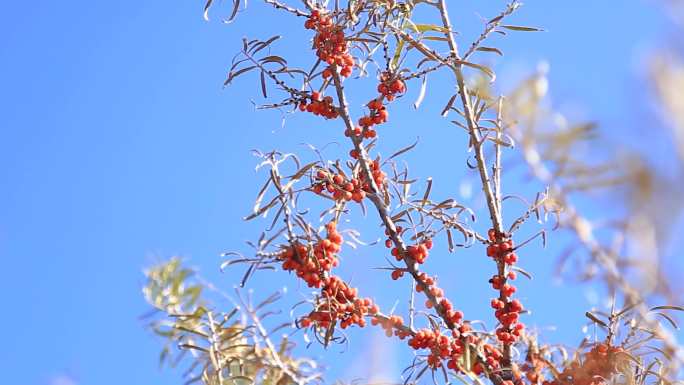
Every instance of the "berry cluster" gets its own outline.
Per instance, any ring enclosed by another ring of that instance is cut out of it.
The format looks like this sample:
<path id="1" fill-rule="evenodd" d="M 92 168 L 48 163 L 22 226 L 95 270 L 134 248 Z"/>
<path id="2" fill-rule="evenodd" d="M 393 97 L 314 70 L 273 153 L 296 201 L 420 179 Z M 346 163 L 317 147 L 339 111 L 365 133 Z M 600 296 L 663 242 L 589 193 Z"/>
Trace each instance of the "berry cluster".
<path id="1" fill-rule="evenodd" d="M 543 359 L 540 353 L 537 349 L 529 349 L 526 356 L 525 362 L 522 366 L 522 370 L 525 374 L 525 376 L 530 382 L 535 384 L 539 383 L 542 378 L 543 380 L 543 372 L 548 366 L 547 361 Z M 518 372 L 518 377 L 523 377 Z"/>
<path id="2" fill-rule="evenodd" d="M 369 167 L 371 172 L 370 176 L 375 183 L 375 185 L 382 189 L 385 184 L 386 180 L 386 174 L 381 170 L 380 163 L 379 159 L 376 159 L 369 163 Z M 369 179 L 363 169 L 359 172 L 361 180 L 365 180 Z M 351 153 L 352 157 L 356 159 L 359 155 Z M 368 186 L 367 191 L 371 192 L 370 186 Z"/>
<path id="3" fill-rule="evenodd" d="M 379 310 L 370 298 L 362 298 L 358 297 L 358 290 L 351 287 L 340 278 L 335 276 L 331 276 L 324 279 L 324 285 L 314 311 L 300 320 L 301 327 L 308 327 L 314 323 L 325 330 L 339 321 L 340 327 L 344 329 L 352 325 L 357 325 L 363 328 L 366 324 L 365 316 L 377 314 Z"/>
<path id="4" fill-rule="evenodd" d="M 405 328 L 403 318 L 397 315 L 393 315 L 387 318 L 374 317 L 371 321 L 372 325 L 380 325 L 385 331 L 386 336 L 390 338 L 393 334 L 398 337 L 402 340 L 409 336 L 410 332 Z"/>
<path id="5" fill-rule="evenodd" d="M 490 240 L 492 243 L 488 245 L 486 250 L 487 256 L 491 257 L 497 261 L 503 261 L 507 265 L 512 266 L 517 262 L 518 258 L 515 252 L 513 252 L 513 241 L 509 239 L 501 242 L 496 242 L 496 236 L 494 231 L 490 230 L 489 235 Z"/>
<path id="6" fill-rule="evenodd" d="M 301 100 L 298 107 L 300 111 L 304 111 L 312 113 L 317 116 L 322 116 L 327 119 L 334 119 L 338 117 L 339 113 L 337 109 L 333 104 L 333 98 L 330 96 L 321 97 L 321 94 L 317 91 L 311 92 L 310 101 L 308 104 L 306 99 Z"/>
<path id="7" fill-rule="evenodd" d="M 372 189 L 370 185 L 367 181 L 368 180 L 367 175 L 363 169 L 354 169 L 354 174 L 359 175 L 356 177 L 352 177 L 350 181 L 354 187 L 356 186 L 352 192 L 359 188 L 367 193 L 373 193 Z M 380 160 L 377 159 L 369 163 L 369 167 L 371 172 L 371 177 L 378 188 L 383 189 L 386 181 L 386 174 L 380 169 Z M 359 157 L 358 150 L 354 149 L 350 151 L 350 157 L 357 160 Z M 314 191 L 322 192 L 322 188 L 316 187 L 320 182 L 314 186 Z M 337 190 L 334 185 L 332 191 L 328 189 L 331 193 Z M 325 183 L 325 187 L 327 190 L 327 183 Z M 352 197 L 346 200 L 353 199 L 353 194 Z M 344 175 L 342 180 L 344 183 Z M 344 186 L 348 186 L 346 182 Z M 343 197 L 347 197 L 346 193 Z"/>
<path id="8" fill-rule="evenodd" d="M 309 253 L 309 247 L 300 243 L 296 243 L 286 248 L 279 254 L 278 259 L 283 261 L 282 268 L 287 271 L 295 271 L 297 276 L 306 282 L 309 287 L 313 287 L 320 288 L 324 283 L 323 275 L 339 264 L 336 254 L 340 251 L 343 238 L 336 230 L 335 222 L 331 222 L 326 225 L 327 237 L 313 244 L 312 249 L 312 254 Z"/>
<path id="9" fill-rule="evenodd" d="M 377 136 L 377 132 L 373 129 L 367 128 L 369 127 L 364 126 L 364 129 L 358 126 L 353 129 L 354 130 L 346 129 L 344 133 L 346 137 L 356 137 L 365 139 L 369 139 L 374 138 Z"/>
<path id="10" fill-rule="evenodd" d="M 381 81 L 377 88 L 378 92 L 389 101 L 393 101 L 397 95 L 403 94 L 406 90 L 406 86 L 403 80 L 398 78 L 394 78 L 389 72 L 384 72 L 381 74 L 380 81 Z"/>
<path id="11" fill-rule="evenodd" d="M 415 245 L 411 245 L 407 247 L 407 253 L 410 258 L 414 261 L 420 264 L 423 264 L 429 255 L 429 251 L 433 245 L 432 239 L 426 238 L 421 242 L 420 242 Z M 402 257 L 397 247 L 393 247 L 393 242 L 391 238 L 387 238 L 385 241 L 385 245 L 387 248 L 391 248 L 391 255 L 394 256 L 397 261 L 401 261 Z M 401 234 L 403 230 L 402 226 L 397 226 L 396 230 L 397 234 Z M 389 236 L 389 230 L 385 230 L 385 235 Z"/>
<path id="12" fill-rule="evenodd" d="M 449 359 L 448 366 L 453 369 L 457 368 L 456 364 L 464 351 L 464 341 L 459 339 L 455 339 L 443 334 L 438 330 L 423 329 L 412 334 L 405 326 L 401 317 L 396 315 L 385 319 L 377 317 L 372 319 L 372 325 L 379 325 L 385 330 L 385 334 L 389 337 L 394 335 L 403 340 L 410 336 L 408 341 L 408 345 L 415 350 L 426 349 L 430 350 L 427 360 L 428 364 L 433 368 L 441 367 L 443 359 Z M 461 329 L 465 334 L 470 330 L 468 325 L 462 325 Z M 455 332 L 460 334 L 460 330 Z"/>
<path id="13" fill-rule="evenodd" d="M 375 138 L 377 133 L 373 126 L 385 123 L 388 121 L 389 114 L 383 102 L 385 98 L 389 101 L 394 100 L 396 94 L 405 92 L 405 86 L 403 81 L 397 79 L 390 82 L 387 80 L 389 75 L 386 73 L 381 74 L 381 82 L 378 86 L 378 91 L 380 95 L 370 101 L 365 105 L 369 108 L 369 113 L 359 118 L 357 127 L 345 130 L 345 136 L 350 137 L 355 137 L 365 139 Z M 358 154 L 352 155 L 353 158 L 357 158 Z"/>
<path id="14" fill-rule="evenodd" d="M 336 224 L 333 220 L 326 225 L 327 236 L 314 243 L 309 247 L 298 242 L 286 248 L 278 254 L 278 259 L 282 261 L 282 268 L 287 271 L 295 271 L 297 276 L 306 282 L 309 287 L 322 288 L 316 308 L 308 316 L 301 319 L 299 324 L 303 327 L 308 327 L 315 323 L 319 326 L 326 328 L 339 321 L 342 329 L 354 324 L 365 326 L 364 316 L 368 314 L 376 314 L 379 310 L 370 298 L 359 298 L 357 289 L 351 287 L 338 277 L 329 274 L 333 267 L 338 265 L 336 254 L 340 251 L 343 240 L 341 235 L 336 228 Z"/>
<path id="15" fill-rule="evenodd" d="M 441 360 L 455 356 L 459 357 L 463 351 L 463 346 L 458 344 L 461 341 L 456 341 L 443 334 L 438 330 L 420 329 L 408 342 L 409 346 L 417 350 L 420 349 L 428 349 L 431 351 L 427 359 L 428 365 L 434 368 L 442 366 Z"/>
<path id="16" fill-rule="evenodd" d="M 407 252 L 410 258 L 420 264 L 424 263 L 429 254 L 429 250 L 432 246 L 432 241 L 428 239 L 424 242 L 413 245 L 407 247 Z M 394 247 L 391 250 L 391 254 L 398 261 L 402 260 L 402 257 L 399 252 L 398 248 Z M 391 247 L 392 243 L 391 239 L 387 239 L 385 244 Z"/>
<path id="17" fill-rule="evenodd" d="M 346 178 L 344 174 L 330 172 L 324 169 L 319 169 L 317 172 L 315 177 L 316 181 L 312 188 L 315 193 L 320 194 L 325 190 L 333 195 L 333 199 L 340 201 L 350 201 L 352 200 L 359 203 L 366 197 L 366 190 L 368 190 L 368 186 L 359 179 L 354 177 L 350 178 Z"/>
<path id="18" fill-rule="evenodd" d="M 312 189 L 316 194 L 321 194 L 324 190 L 331 194 L 336 201 L 353 201 L 360 203 L 372 190 L 370 186 L 366 181 L 367 179 L 363 170 L 354 169 L 351 177 L 347 177 L 341 173 L 335 173 L 325 169 L 319 169 L 316 173 Z M 372 173 L 372 177 L 378 187 L 384 186 L 386 176 L 384 172 L 380 170 L 379 160 L 375 160 L 369 164 Z"/>
<path id="19" fill-rule="evenodd" d="M 498 274 L 493 276 L 490 280 L 493 288 L 499 292 L 499 298 L 491 299 L 491 306 L 495 311 L 495 316 L 501 325 L 496 331 L 497 338 L 505 345 L 512 345 L 521 335 L 524 330 L 524 324 L 518 322 L 520 313 L 523 309 L 523 306 L 519 300 L 509 298 L 516 292 L 516 287 L 506 281 L 515 279 L 516 275 L 514 271 L 510 270 L 503 276 Z M 490 229 L 488 233 L 490 243 L 487 249 L 487 255 L 497 261 L 497 264 L 504 266 L 513 266 L 517 261 L 517 256 L 514 252 L 513 241 L 509 239 L 505 239 L 493 229 Z"/>
<path id="20" fill-rule="evenodd" d="M 325 78 L 332 76 L 332 71 L 340 67 L 340 76 L 347 77 L 352 74 L 354 62 L 353 56 L 348 51 L 348 43 L 341 27 L 336 26 L 330 16 L 325 14 L 318 10 L 313 10 L 311 14 L 305 23 L 305 28 L 315 30 L 316 34 L 313 40 L 313 46 L 316 50 L 316 56 L 329 65 L 323 72 L 322 76 Z"/>
<path id="21" fill-rule="evenodd" d="M 628 355 L 624 354 L 624 350 L 620 347 L 598 342 L 590 351 L 586 353 L 583 360 L 576 360 L 559 375 L 558 378 L 552 381 L 543 381 L 542 385 L 601 385 L 608 384 L 611 378 L 620 371 L 622 366 L 626 364 L 628 359 Z"/>
<path id="22" fill-rule="evenodd" d="M 429 349 L 430 352 L 427 358 L 428 365 L 434 369 L 442 366 L 443 359 L 447 361 L 447 368 L 459 371 L 464 370 L 462 356 L 466 348 L 466 344 L 479 344 L 481 341 L 477 336 L 471 333 L 471 327 L 467 324 L 463 324 L 453 330 L 451 337 L 443 334 L 438 330 L 423 329 L 417 332 L 407 343 L 414 349 Z M 482 345 L 482 351 L 484 354 L 484 362 L 477 361 L 472 364 L 470 368 L 465 368 L 478 375 L 483 373 L 486 366 L 489 371 L 499 368 L 499 362 L 502 356 L 501 352 L 493 346 L 486 343 Z"/>
<path id="23" fill-rule="evenodd" d="M 358 123 L 364 130 L 364 137 L 375 137 L 375 134 L 371 134 L 376 131 L 372 129 L 372 126 L 382 124 L 387 122 L 389 115 L 385 105 L 383 103 L 383 97 L 377 97 L 366 104 L 369 110 L 369 113 L 359 118 Z M 365 132 L 369 132 L 369 134 L 365 134 Z"/>

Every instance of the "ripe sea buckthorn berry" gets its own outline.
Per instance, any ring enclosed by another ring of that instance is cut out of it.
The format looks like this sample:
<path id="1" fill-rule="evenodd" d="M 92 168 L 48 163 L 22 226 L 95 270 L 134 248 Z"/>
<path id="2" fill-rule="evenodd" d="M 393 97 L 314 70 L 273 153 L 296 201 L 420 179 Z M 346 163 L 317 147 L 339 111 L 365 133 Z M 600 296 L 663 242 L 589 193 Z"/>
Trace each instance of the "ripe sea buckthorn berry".
<path id="1" fill-rule="evenodd" d="M 523 307 L 520 301 L 516 299 L 513 299 L 509 304 L 510 310 L 516 312 L 520 312 L 523 308 Z"/>
<path id="2" fill-rule="evenodd" d="M 404 272 L 401 270 L 393 270 L 391 274 L 391 278 L 394 280 L 397 280 L 403 276 Z"/>
<path id="3" fill-rule="evenodd" d="M 491 302 L 491 307 L 495 309 L 503 309 L 505 306 L 504 302 L 498 299 L 492 299 Z"/>
<path id="4" fill-rule="evenodd" d="M 506 254 L 504 258 L 504 262 L 509 265 L 512 265 L 516 263 L 518 259 L 517 255 L 515 253 L 511 252 L 511 253 Z"/>
<path id="5" fill-rule="evenodd" d="M 510 297 L 516 291 L 516 287 L 507 283 L 503 285 L 501 289 L 503 294 L 507 297 Z"/>

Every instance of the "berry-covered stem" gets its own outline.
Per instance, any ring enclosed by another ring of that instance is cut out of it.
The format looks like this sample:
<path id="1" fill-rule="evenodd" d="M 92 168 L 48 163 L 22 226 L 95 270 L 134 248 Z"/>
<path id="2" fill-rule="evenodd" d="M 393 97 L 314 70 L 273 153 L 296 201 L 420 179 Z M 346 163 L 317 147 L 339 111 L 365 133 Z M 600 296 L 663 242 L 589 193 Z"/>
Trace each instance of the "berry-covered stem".
<path id="1" fill-rule="evenodd" d="M 396 225 L 392 219 L 388 209 L 379 193 L 379 189 L 372 177 L 372 171 L 370 167 L 371 160 L 362 142 L 362 138 L 352 135 L 350 138 L 358 155 L 358 160 L 366 178 L 366 181 L 371 187 L 372 192 L 367 195 L 375 207 L 379 216 L 386 228 L 388 236 L 397 249 L 403 260 L 409 273 L 423 290 L 422 290 L 425 295 L 432 304 L 449 329 L 454 329 L 455 325 L 447 316 L 446 311 L 440 304 L 437 298 L 430 291 L 428 286 L 424 284 L 420 278 L 420 273 L 414 260 L 408 256 L 407 247 L 397 229 Z M 343 86 L 340 78 L 336 70 L 332 70 L 332 75 L 334 84 L 338 98 L 339 110 L 340 116 L 343 120 L 347 129 L 352 131 L 354 127 L 353 121 L 350 115 Z"/>
<path id="2" fill-rule="evenodd" d="M 446 0 L 439 0 L 439 9 L 443 26 L 445 30 L 444 34 L 450 49 L 450 55 L 455 61 L 451 67 L 455 75 L 459 94 L 463 107 L 463 111 L 471 141 L 475 154 L 477 165 L 495 236 L 493 241 L 502 246 L 506 241 L 502 223 L 500 193 L 500 145 L 495 143 L 494 188 L 493 189 L 485 159 L 483 146 L 484 140 L 474 113 L 469 92 L 464 80 L 461 61 L 457 45 L 453 36 L 451 23 L 447 9 Z M 499 303 L 505 306 L 497 311 L 505 312 L 510 311 L 511 305 L 509 298 L 515 288 L 507 283 L 505 258 L 502 254 L 499 258 L 495 258 L 497 269 L 497 277 L 502 281 L 499 290 Z M 503 345 L 503 356 L 501 361 L 502 367 L 509 367 L 511 362 L 511 340 L 515 338 L 510 334 L 513 324 L 502 326 L 504 337 L 509 335 L 512 339 L 501 338 Z M 512 312 L 516 317 L 518 312 Z"/>
<path id="3" fill-rule="evenodd" d="M 379 216 L 386 228 L 386 233 L 406 266 L 406 270 L 412 277 L 416 283 L 417 287 L 427 298 L 429 304 L 433 307 L 465 351 L 466 357 L 474 353 L 474 360 L 480 368 L 486 368 L 488 363 L 487 359 L 478 354 L 476 350 L 471 348 L 471 339 L 467 336 L 469 327 L 454 322 L 455 318 L 462 319 L 462 313 L 452 311 L 450 302 L 445 299 L 439 300 L 432 290 L 432 286 L 426 283 L 426 274 L 419 271 L 417 262 L 411 257 L 407 247 L 396 225 L 392 219 L 387 206 L 380 195 L 380 189 L 371 176 L 370 158 L 359 136 L 351 135 L 351 139 L 358 156 L 357 158 L 365 175 L 366 181 L 371 187 L 371 192 L 367 194 L 367 198 L 371 200 L 377 211 Z M 333 67 L 332 74 L 333 82 L 337 94 L 339 107 L 339 114 L 348 130 L 354 130 L 353 120 L 350 115 L 343 85 L 337 70 Z M 398 329 L 400 338 L 409 335 L 413 336 L 411 343 L 414 348 L 422 348 L 432 346 L 445 346 L 450 340 L 444 336 L 438 338 L 427 330 L 421 334 L 407 334 Z M 496 385 L 500 385 L 503 381 L 500 375 L 483 369 L 492 382 Z M 435 367 L 439 366 L 438 356 L 430 356 L 428 361 L 431 366 Z M 401 322 L 393 323 L 386 323 L 382 325 L 387 328 L 388 336 L 393 325 L 402 326 Z M 451 369 L 457 369 L 455 361 L 450 361 L 455 364 Z"/>

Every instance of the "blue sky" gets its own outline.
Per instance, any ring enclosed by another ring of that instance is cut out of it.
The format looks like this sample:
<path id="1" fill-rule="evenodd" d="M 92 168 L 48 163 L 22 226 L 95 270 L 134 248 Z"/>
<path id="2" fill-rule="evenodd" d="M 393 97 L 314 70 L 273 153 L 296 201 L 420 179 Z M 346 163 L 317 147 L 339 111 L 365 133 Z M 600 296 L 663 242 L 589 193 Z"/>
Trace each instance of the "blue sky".
<path id="1" fill-rule="evenodd" d="M 35 2 L 29 5 L 4 1 L 0 6 L 0 165 L 0 255 L 5 273 L 0 285 L 4 311 L 0 323 L 5 347 L 0 352 L 0 367 L 6 384 L 55 384 L 58 378 L 72 378 L 77 384 L 182 384 L 176 373 L 157 370 L 158 342 L 144 331 L 137 317 L 147 309 L 141 295 L 142 269 L 154 261 L 174 255 L 184 255 L 218 286 L 232 287 L 232 276 L 217 273 L 221 251 L 241 248 L 244 240 L 256 237 L 260 224 L 243 224 L 240 219 L 249 210 L 262 176 L 255 176 L 250 148 L 304 151 L 303 140 L 320 146 L 337 139 L 338 129 L 318 120 L 294 117 L 281 126 L 278 112 L 255 112 L 246 96 L 259 100 L 256 79 L 246 76 L 225 90 L 221 88 L 226 69 L 243 36 L 266 38 L 278 30 L 288 31 L 278 48 L 285 52 L 308 38 L 299 20 L 282 17 L 255 0 L 233 25 L 203 21 L 201 1 Z M 553 99 L 576 116 L 595 119 L 608 131 L 638 138 L 642 117 L 651 115 L 643 100 L 643 58 L 669 31 L 660 8 L 647 1 L 604 2 L 598 1 L 556 2 L 529 0 L 511 22 L 545 27 L 547 33 L 513 34 L 499 43 L 507 55 L 494 63 L 505 85 L 505 75 L 531 71 L 541 59 L 550 62 L 550 86 Z M 435 117 L 425 118 L 397 112 L 396 135 L 384 145 L 386 155 L 421 136 L 421 147 L 444 151 L 463 144 L 459 133 Z M 580 339 L 579 325 L 586 301 L 578 288 L 558 288 L 566 304 L 581 306 L 573 312 L 550 306 L 537 311 L 539 325 L 568 325 L 567 330 L 552 333 L 549 338 L 571 343 Z M 486 18 L 504 5 L 501 1 L 487 2 L 484 10 L 473 0 L 454 3 L 452 13 L 465 41 L 479 32 L 477 10 Z M 416 175 L 442 174 L 445 193 L 458 187 L 449 163 L 424 156 L 412 158 Z M 361 365 L 332 351 L 336 361 L 331 376 L 368 376 Z M 543 286 L 552 282 L 542 278 L 522 289 L 531 306 L 550 303 Z M 465 277 L 453 281 L 453 291 L 466 309 L 483 313 L 483 305 L 458 295 L 478 284 Z M 391 306 L 394 293 L 374 282 L 377 272 L 358 273 L 359 286 L 365 284 Z M 537 260 L 528 262 L 542 273 L 550 269 L 553 253 L 537 251 Z M 427 109 L 439 110 L 444 100 L 427 98 Z M 252 284 L 260 291 L 271 277 L 258 277 Z M 361 342 L 348 348 L 348 353 L 360 352 L 368 346 Z M 296 289 L 294 281 L 281 274 L 282 282 Z M 345 147 L 331 150 L 331 157 L 346 153 Z M 322 349 L 312 348 L 312 355 L 323 355 Z"/>

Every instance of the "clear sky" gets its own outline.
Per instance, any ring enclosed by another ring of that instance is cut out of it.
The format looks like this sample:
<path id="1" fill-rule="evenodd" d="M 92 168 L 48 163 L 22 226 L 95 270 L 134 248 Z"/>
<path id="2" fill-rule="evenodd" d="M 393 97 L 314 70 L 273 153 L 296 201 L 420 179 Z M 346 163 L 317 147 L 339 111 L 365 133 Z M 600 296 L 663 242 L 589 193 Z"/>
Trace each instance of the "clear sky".
<path id="1" fill-rule="evenodd" d="M 255 112 L 246 96 L 259 100 L 256 78 L 246 76 L 224 91 L 221 86 L 229 63 L 243 36 L 265 38 L 279 31 L 286 37 L 278 47 L 284 52 L 309 38 L 298 20 L 277 13 L 254 0 L 233 25 L 202 21 L 202 1 L 34 1 L 26 3 L 5 1 L 0 4 L 0 254 L 4 273 L 0 285 L 2 300 L 0 370 L 4 384 L 182 384 L 176 373 L 157 370 L 158 342 L 143 329 L 137 317 L 147 310 L 140 291 L 143 268 L 156 260 L 174 255 L 185 256 L 219 286 L 231 287 L 233 278 L 217 273 L 221 251 L 241 248 L 244 240 L 258 236 L 259 223 L 243 225 L 240 218 L 249 211 L 262 176 L 255 176 L 251 148 L 304 151 L 303 140 L 321 146 L 336 139 L 340 129 L 314 119 L 294 118 L 281 127 L 278 112 Z M 638 120 L 649 111 L 633 101 L 643 98 L 643 57 L 669 30 L 660 9 L 651 1 L 528 1 L 512 22 L 544 27 L 548 32 L 536 34 L 513 34 L 500 43 L 507 55 L 495 63 L 505 85 L 505 75 L 531 71 L 541 59 L 550 62 L 550 86 L 553 99 L 580 116 L 598 120 L 605 129 L 633 136 L 640 130 Z M 577 288 L 562 289 L 567 310 L 544 294 L 545 279 L 538 279 L 523 296 L 536 312 L 538 327 L 568 325 L 563 331 L 552 332 L 548 338 L 573 343 L 582 338 L 579 329 L 587 302 Z M 454 138 L 461 134 L 436 117 L 424 119 L 398 113 L 392 128 L 398 134 L 385 147 L 386 154 L 421 137 L 421 146 L 450 154 L 442 138 Z M 453 2 L 451 13 L 465 38 L 479 33 L 477 10 L 487 18 L 505 2 L 489 1 L 482 10 L 475 0 Z M 416 159 L 415 174 L 450 176 L 449 157 Z M 471 301 L 465 290 L 472 288 L 465 278 L 453 280 L 453 292 L 464 308 L 484 312 L 487 306 Z M 329 378 L 369 374 L 349 356 L 338 360 Z M 367 284 L 390 305 L 395 294 L 373 283 L 373 272 L 358 274 L 358 285 Z M 549 272 L 552 253 L 539 254 L 528 266 Z M 427 98 L 428 109 L 440 109 L 444 101 Z M 368 342 L 360 342 L 348 348 L 350 352 L 362 352 Z M 254 280 L 257 290 L 276 274 Z M 282 283 L 295 288 L 294 280 L 281 274 Z M 457 181 L 444 181 L 445 189 L 458 187 Z M 311 354 L 320 355 L 322 350 L 312 347 Z M 338 348 L 328 353 L 341 358 Z M 455 138 L 452 146 L 463 146 Z"/>

